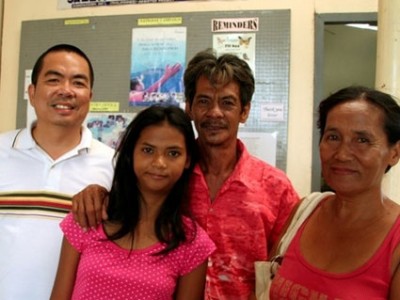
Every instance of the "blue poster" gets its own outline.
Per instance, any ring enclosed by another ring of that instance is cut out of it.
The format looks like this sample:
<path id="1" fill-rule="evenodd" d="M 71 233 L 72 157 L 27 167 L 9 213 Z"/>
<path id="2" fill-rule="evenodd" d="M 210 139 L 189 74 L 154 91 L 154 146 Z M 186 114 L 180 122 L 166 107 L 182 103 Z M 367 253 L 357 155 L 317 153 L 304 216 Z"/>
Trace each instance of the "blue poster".
<path id="1" fill-rule="evenodd" d="M 186 57 L 186 27 L 155 27 L 151 28 L 134 28 L 132 31 L 132 41 L 131 64 L 130 80 L 129 103 L 130 106 L 149 106 L 154 104 L 183 105 L 184 100 L 183 89 L 183 76 Z"/>

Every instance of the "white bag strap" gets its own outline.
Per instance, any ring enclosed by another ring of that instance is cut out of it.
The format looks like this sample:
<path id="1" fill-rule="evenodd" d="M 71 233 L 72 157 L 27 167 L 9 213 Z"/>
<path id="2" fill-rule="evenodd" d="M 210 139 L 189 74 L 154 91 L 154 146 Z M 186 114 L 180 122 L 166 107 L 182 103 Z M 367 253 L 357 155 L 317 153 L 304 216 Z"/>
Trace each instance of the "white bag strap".
<path id="1" fill-rule="evenodd" d="M 322 193 L 318 192 L 314 192 L 309 195 L 302 200 L 290 224 L 280 242 L 278 249 L 278 253 L 281 257 L 285 253 L 289 245 L 296 233 L 299 228 L 305 220 L 314 210 L 321 201 L 323 199 L 330 195 L 334 195 L 334 192 L 324 192 Z"/>

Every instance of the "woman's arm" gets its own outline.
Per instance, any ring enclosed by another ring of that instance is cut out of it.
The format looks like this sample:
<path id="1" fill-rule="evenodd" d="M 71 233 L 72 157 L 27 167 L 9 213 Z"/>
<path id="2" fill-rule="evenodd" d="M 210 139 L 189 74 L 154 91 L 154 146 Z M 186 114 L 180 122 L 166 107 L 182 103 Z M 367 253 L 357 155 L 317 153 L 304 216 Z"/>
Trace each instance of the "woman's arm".
<path id="1" fill-rule="evenodd" d="M 207 264 L 207 260 L 189 273 L 181 277 L 178 282 L 177 287 L 176 295 L 175 300 L 185 300 L 189 299 L 194 300 L 200 300 L 204 299 L 204 291 L 206 275 Z"/>
<path id="2" fill-rule="evenodd" d="M 395 300 L 400 299 L 400 245 L 398 245 L 393 254 L 392 270 L 394 269 L 390 286 L 389 296 L 388 300 Z"/>
<path id="3" fill-rule="evenodd" d="M 70 244 L 65 237 L 63 239 L 60 257 L 58 268 L 50 300 L 70 300 L 72 295 L 74 285 L 79 261 L 80 257 L 80 253 L 74 248 Z"/>

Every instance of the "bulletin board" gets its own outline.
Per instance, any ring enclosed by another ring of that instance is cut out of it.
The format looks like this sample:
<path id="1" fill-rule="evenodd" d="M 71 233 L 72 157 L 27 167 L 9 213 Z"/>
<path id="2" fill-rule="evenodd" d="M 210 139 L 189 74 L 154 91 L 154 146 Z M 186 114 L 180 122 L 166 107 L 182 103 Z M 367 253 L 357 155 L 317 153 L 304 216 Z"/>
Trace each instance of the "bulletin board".
<path id="1" fill-rule="evenodd" d="M 76 45 L 86 53 L 93 64 L 95 75 L 93 103 L 118 103 L 116 113 L 133 114 L 144 108 L 139 106 L 131 106 L 128 100 L 132 73 L 131 67 L 133 43 L 133 32 L 150 29 L 151 34 L 165 28 L 175 27 L 184 28 L 185 34 L 184 50 L 185 54 L 184 65 L 199 51 L 209 48 L 218 48 L 227 51 L 236 47 L 233 41 L 235 36 L 241 47 L 245 47 L 249 53 L 235 53 L 248 61 L 255 74 L 256 88 L 252 101 L 250 115 L 246 123 L 240 127 L 239 134 L 252 154 L 262 157 L 265 153 L 272 153 L 272 161 L 267 161 L 285 171 L 287 151 L 287 125 L 289 104 L 290 22 L 290 10 L 234 11 L 181 13 L 84 17 L 79 18 L 26 21 L 22 22 L 18 90 L 17 127 L 25 127 L 27 122 L 27 110 L 28 104 L 26 90 L 29 79 L 29 73 L 39 55 L 54 44 L 65 43 Z"/>

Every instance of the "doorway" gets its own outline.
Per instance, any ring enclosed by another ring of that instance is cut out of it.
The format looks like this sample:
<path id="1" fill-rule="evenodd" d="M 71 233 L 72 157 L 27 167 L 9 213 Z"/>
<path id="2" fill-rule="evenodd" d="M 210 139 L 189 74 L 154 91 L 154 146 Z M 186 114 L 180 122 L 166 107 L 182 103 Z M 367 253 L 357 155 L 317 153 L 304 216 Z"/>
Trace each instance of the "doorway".
<path id="1" fill-rule="evenodd" d="M 321 174 L 321 169 L 319 157 L 319 133 L 316 126 L 318 116 L 316 111 L 321 100 L 341 88 L 352 85 L 363 85 L 374 89 L 375 82 L 377 32 L 376 28 L 377 22 L 377 13 L 364 13 L 352 14 L 326 14 L 316 15 L 315 22 L 315 63 L 314 94 L 313 135 L 312 176 L 311 191 L 323 191 L 329 189 L 324 183 Z"/>

